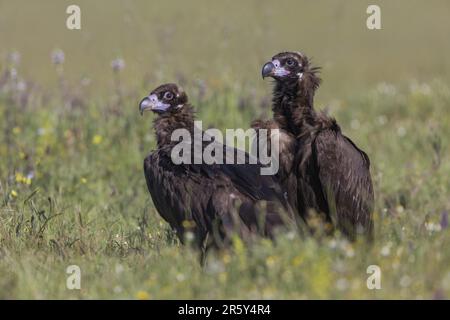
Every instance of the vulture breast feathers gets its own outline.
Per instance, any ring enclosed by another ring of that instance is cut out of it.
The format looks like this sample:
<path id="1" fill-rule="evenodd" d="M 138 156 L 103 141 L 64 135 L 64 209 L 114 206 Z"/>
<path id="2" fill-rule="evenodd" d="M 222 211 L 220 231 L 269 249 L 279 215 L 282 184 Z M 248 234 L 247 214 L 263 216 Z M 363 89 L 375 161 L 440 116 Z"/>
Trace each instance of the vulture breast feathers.
<path id="1" fill-rule="evenodd" d="M 293 162 L 285 170 L 285 175 L 289 177 L 284 187 L 288 191 L 291 204 L 302 217 L 306 218 L 311 210 L 325 214 L 327 221 L 334 222 L 335 226 L 352 239 L 359 233 L 372 237 L 373 229 L 372 211 L 374 199 L 372 183 L 370 173 L 370 162 L 368 156 L 348 138 L 342 134 L 340 129 L 335 120 L 322 113 L 314 111 L 314 95 L 321 82 L 317 74 L 319 68 L 312 67 L 308 58 L 300 52 L 283 52 L 275 56 L 263 66 L 262 73 L 263 77 L 272 77 L 275 81 L 273 96 L 273 120 L 278 128 L 289 134 L 295 140 L 294 147 L 294 157 L 288 157 Z"/>
<path id="2" fill-rule="evenodd" d="M 140 106 L 141 113 L 149 109 L 155 113 L 154 127 L 157 139 L 157 148 L 144 161 L 144 168 L 147 185 L 157 211 L 169 224 L 183 243 L 186 231 L 192 231 L 198 244 L 203 246 L 208 238 L 206 245 L 222 245 L 228 242 L 232 234 L 247 237 L 256 233 L 271 236 L 276 228 L 289 222 L 288 207 L 281 188 L 273 176 L 264 176 L 260 174 L 261 164 L 248 164 L 249 155 L 245 153 L 246 164 L 227 164 L 225 157 L 223 163 L 206 164 L 194 161 L 194 142 L 187 142 L 172 141 L 171 136 L 176 129 L 186 129 L 193 138 L 194 124 L 194 112 L 184 91 L 175 84 L 165 84 L 157 88 L 141 101 Z M 175 164 L 170 157 L 175 146 L 181 143 L 188 143 L 187 148 L 192 148 L 192 154 L 190 163 Z M 222 145 L 224 157 L 230 154 L 226 152 L 230 147 Z M 201 142 L 203 150 L 207 146 L 206 142 Z"/>

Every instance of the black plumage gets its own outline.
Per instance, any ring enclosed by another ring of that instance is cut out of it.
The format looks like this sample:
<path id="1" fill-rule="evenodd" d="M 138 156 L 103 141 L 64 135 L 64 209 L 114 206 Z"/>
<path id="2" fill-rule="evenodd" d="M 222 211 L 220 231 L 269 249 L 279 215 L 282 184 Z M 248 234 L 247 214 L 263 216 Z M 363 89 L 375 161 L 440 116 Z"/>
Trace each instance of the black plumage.
<path id="1" fill-rule="evenodd" d="M 226 164 L 225 158 L 222 164 L 194 164 L 193 153 L 191 164 L 174 164 L 171 158 L 172 149 L 180 142 L 171 140 L 172 133 L 177 129 L 187 129 L 193 136 L 194 126 L 194 112 L 184 91 L 175 84 L 166 84 L 157 88 L 147 97 L 143 99 L 140 105 L 141 112 L 148 109 L 158 114 L 153 122 L 157 140 L 157 148 L 144 161 L 144 169 L 147 186 L 157 210 L 176 232 L 180 240 L 184 241 L 186 231 L 191 231 L 195 236 L 195 240 L 199 246 L 220 245 L 227 244 L 233 234 L 246 238 L 257 233 L 268 236 L 272 236 L 276 228 L 290 222 L 287 213 L 287 204 L 280 187 L 274 177 L 260 175 L 260 164 Z M 227 146 L 223 145 L 224 157 L 226 157 Z M 194 149 L 194 143 L 187 142 L 190 148 Z M 202 142 L 202 151 L 209 143 Z M 249 156 L 245 154 L 247 161 Z"/>
<path id="2" fill-rule="evenodd" d="M 373 210 L 374 196 L 370 172 L 370 162 L 366 153 L 359 148 L 347 137 L 343 135 L 336 121 L 325 114 L 314 110 L 314 95 L 321 81 L 318 75 L 319 68 L 312 67 L 310 61 L 305 55 L 295 52 L 286 52 L 275 55 L 263 68 L 263 77 L 269 76 L 275 79 L 273 95 L 273 121 L 254 121 L 253 128 L 279 128 L 285 147 L 281 150 L 279 178 L 288 192 L 289 202 L 306 221 L 310 210 L 325 214 L 325 219 L 336 226 L 352 240 L 360 233 L 372 238 L 373 231 Z"/>

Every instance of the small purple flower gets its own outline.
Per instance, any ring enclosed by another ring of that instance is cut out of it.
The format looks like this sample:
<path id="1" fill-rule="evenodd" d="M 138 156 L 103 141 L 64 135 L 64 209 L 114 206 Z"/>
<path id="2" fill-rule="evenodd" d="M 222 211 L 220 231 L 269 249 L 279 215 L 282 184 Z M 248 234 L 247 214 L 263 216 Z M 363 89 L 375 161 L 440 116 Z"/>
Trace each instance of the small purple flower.
<path id="1" fill-rule="evenodd" d="M 446 300 L 446 296 L 443 290 L 442 289 L 438 289 L 434 292 L 433 296 L 433 300 Z"/>
<path id="2" fill-rule="evenodd" d="M 9 75 L 10 79 L 15 80 L 17 79 L 18 73 L 16 69 L 15 68 L 11 68 L 9 72 Z"/>
<path id="3" fill-rule="evenodd" d="M 17 90 L 20 92 L 25 92 L 27 88 L 27 83 L 25 81 L 21 80 L 17 83 Z"/>
<path id="4" fill-rule="evenodd" d="M 441 222 L 440 220 L 441 229 L 444 229 L 448 227 L 448 213 L 447 211 L 443 211 L 441 215 Z"/>
<path id="5" fill-rule="evenodd" d="M 8 58 L 9 62 L 14 66 L 18 66 L 20 64 L 21 56 L 19 52 L 15 51 L 9 53 Z"/>
<path id="6" fill-rule="evenodd" d="M 55 65 L 59 65 L 63 64 L 65 60 L 65 56 L 64 52 L 60 49 L 56 49 L 52 51 L 51 56 L 52 63 Z"/>
<path id="7" fill-rule="evenodd" d="M 113 60 L 112 60 L 111 64 L 111 68 L 112 68 L 114 72 L 118 72 L 122 71 L 125 67 L 125 63 L 123 59 L 121 58 L 117 58 Z"/>

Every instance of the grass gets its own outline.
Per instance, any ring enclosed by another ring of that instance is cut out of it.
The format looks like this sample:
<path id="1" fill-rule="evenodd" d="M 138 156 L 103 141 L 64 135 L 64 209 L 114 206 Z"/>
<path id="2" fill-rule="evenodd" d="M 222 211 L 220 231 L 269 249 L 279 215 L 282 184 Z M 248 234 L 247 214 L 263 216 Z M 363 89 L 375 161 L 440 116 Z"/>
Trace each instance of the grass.
<path id="1" fill-rule="evenodd" d="M 179 244 L 155 210 L 149 197 L 142 171 L 142 160 L 155 144 L 150 117 L 140 118 L 136 104 L 144 94 L 160 83 L 174 79 L 182 83 L 205 124 L 221 128 L 248 127 L 251 120 L 261 115 L 269 116 L 269 85 L 257 78 L 259 64 L 288 43 L 293 31 L 277 38 L 283 28 L 297 24 L 290 14 L 281 26 L 269 21 L 253 2 L 244 3 L 243 12 L 230 16 L 231 22 L 217 16 L 224 8 L 216 3 L 210 14 L 194 22 L 181 17 L 177 23 L 183 29 L 192 24 L 185 41 L 199 39 L 196 47 L 157 40 L 149 45 L 157 54 L 145 62 L 151 51 L 139 51 L 143 44 L 136 38 L 157 39 L 167 25 L 182 10 L 171 2 L 150 12 L 149 22 L 142 15 L 144 3 L 124 8 L 118 3 L 111 4 L 109 24 L 120 37 L 114 52 L 111 37 L 100 20 L 93 25 L 85 24 L 87 40 L 72 34 L 64 41 L 67 31 L 51 27 L 59 18 L 50 0 L 41 4 L 49 10 L 47 24 L 37 26 L 38 32 L 49 31 L 46 39 L 24 42 L 26 30 L 19 20 L 11 21 L 14 11 L 22 7 L 21 16 L 33 18 L 33 5 L 1 3 L 0 26 L 15 24 L 15 31 L 6 37 L 0 69 L 0 241 L 0 299 L 150 298 L 248 298 L 331 299 L 392 298 L 421 299 L 450 297 L 450 262 L 448 221 L 450 178 L 450 115 L 449 59 L 438 53 L 449 49 L 438 40 L 450 26 L 438 20 L 448 11 L 448 4 L 436 1 L 434 22 L 428 29 L 418 26 L 416 36 L 423 39 L 431 35 L 427 52 L 423 45 L 409 60 L 404 58 L 404 44 L 394 42 L 396 32 L 409 40 L 403 25 L 392 18 L 409 20 L 386 3 L 386 27 L 378 40 L 385 39 L 386 60 L 371 60 L 377 52 L 364 56 L 342 48 L 338 41 L 350 36 L 370 45 L 370 40 L 339 16 L 334 21 L 338 39 L 326 44 L 302 33 L 304 41 L 318 64 L 324 65 L 324 84 L 319 90 L 318 105 L 327 107 L 346 133 L 370 155 L 376 195 L 376 241 L 371 247 L 363 243 L 349 243 L 339 236 L 331 238 L 299 238 L 294 231 L 279 235 L 274 242 L 262 239 L 249 246 L 236 239 L 230 249 L 209 254 L 205 268 L 199 265 L 197 252 Z M 382 271 L 381 290 L 369 290 L 366 285 L 368 265 L 378 265 Z M 66 269 L 70 264 L 81 267 L 81 290 L 68 290 Z M 213 43 L 208 50 L 198 31 L 210 25 L 209 34 L 219 36 L 223 31 L 218 25 L 231 30 L 228 37 Z M 304 10 L 328 17 L 339 8 L 324 2 L 316 7 L 305 4 Z M 59 45 L 66 52 L 64 65 L 51 65 L 50 51 Z M 341 14 L 364 20 L 363 5 L 346 5 L 348 10 Z M 124 70 L 116 72 L 109 70 L 109 61 L 123 55 L 126 65 Z M 105 36 L 101 43 L 89 49 L 90 37 L 96 30 Z M 87 23 L 102 6 L 85 4 Z M 120 29 L 117 17 L 126 17 L 127 13 L 134 17 L 131 24 Z M 23 55 L 19 63 L 5 57 L 16 49 Z M 326 23 L 316 32 L 323 37 L 333 34 Z M 254 26 L 252 34 L 238 34 L 239 26 Z M 272 12 L 275 21 L 283 21 L 279 7 Z M 424 4 L 413 3 L 411 14 L 418 13 Z M 179 29 L 172 31 L 172 40 L 183 38 Z M 269 32 L 268 49 L 262 43 L 265 32 Z M 100 55 L 80 54 L 85 49 Z M 351 63 L 362 67 L 347 71 Z M 252 10 L 255 21 L 244 15 Z M 348 73 L 348 79 L 339 78 L 343 71 Z M 432 18 L 427 10 L 422 19 Z M 253 46 L 256 58 L 249 56 Z M 155 28 L 145 32 L 147 24 Z M 435 55 L 438 59 L 424 59 Z"/>

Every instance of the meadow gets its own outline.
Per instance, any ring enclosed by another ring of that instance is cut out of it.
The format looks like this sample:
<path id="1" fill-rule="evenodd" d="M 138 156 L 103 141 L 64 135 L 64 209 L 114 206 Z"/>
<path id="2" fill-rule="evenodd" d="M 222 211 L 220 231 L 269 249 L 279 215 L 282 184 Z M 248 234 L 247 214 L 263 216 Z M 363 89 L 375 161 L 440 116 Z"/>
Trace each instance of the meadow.
<path id="1" fill-rule="evenodd" d="M 450 236 L 448 224 L 450 179 L 450 44 L 448 40 L 450 5 L 445 1 L 378 1 L 382 9 L 383 30 L 369 31 L 365 26 L 367 1 L 282 1 L 277 5 L 268 1 L 222 2 L 200 1 L 131 2 L 109 1 L 78 1 L 82 11 L 82 31 L 69 31 L 65 27 L 67 1 L 46 0 L 38 3 L 0 1 L 0 263 L 0 299 L 234 299 L 449 299 L 450 293 Z M 155 145 L 151 115 L 139 116 L 138 101 L 160 83 L 172 81 L 183 85 L 204 124 L 220 128 L 247 128 L 253 119 L 270 116 L 271 83 L 260 78 L 260 67 L 275 53 L 286 50 L 302 50 L 321 66 L 323 82 L 317 94 L 316 107 L 330 111 L 347 135 L 370 155 L 376 198 L 374 244 L 348 242 L 344 237 L 300 237 L 295 230 L 279 234 L 274 242 L 263 238 L 249 245 L 236 238 L 229 249 L 209 253 L 205 265 L 200 265 L 197 250 L 181 245 L 156 211 L 149 196 L 142 169 L 143 159 Z M 66 267 L 77 264 L 81 270 L 81 290 L 68 290 Z M 369 265 L 379 265 L 381 272 L 381 290 L 369 290 L 366 284 Z"/>

